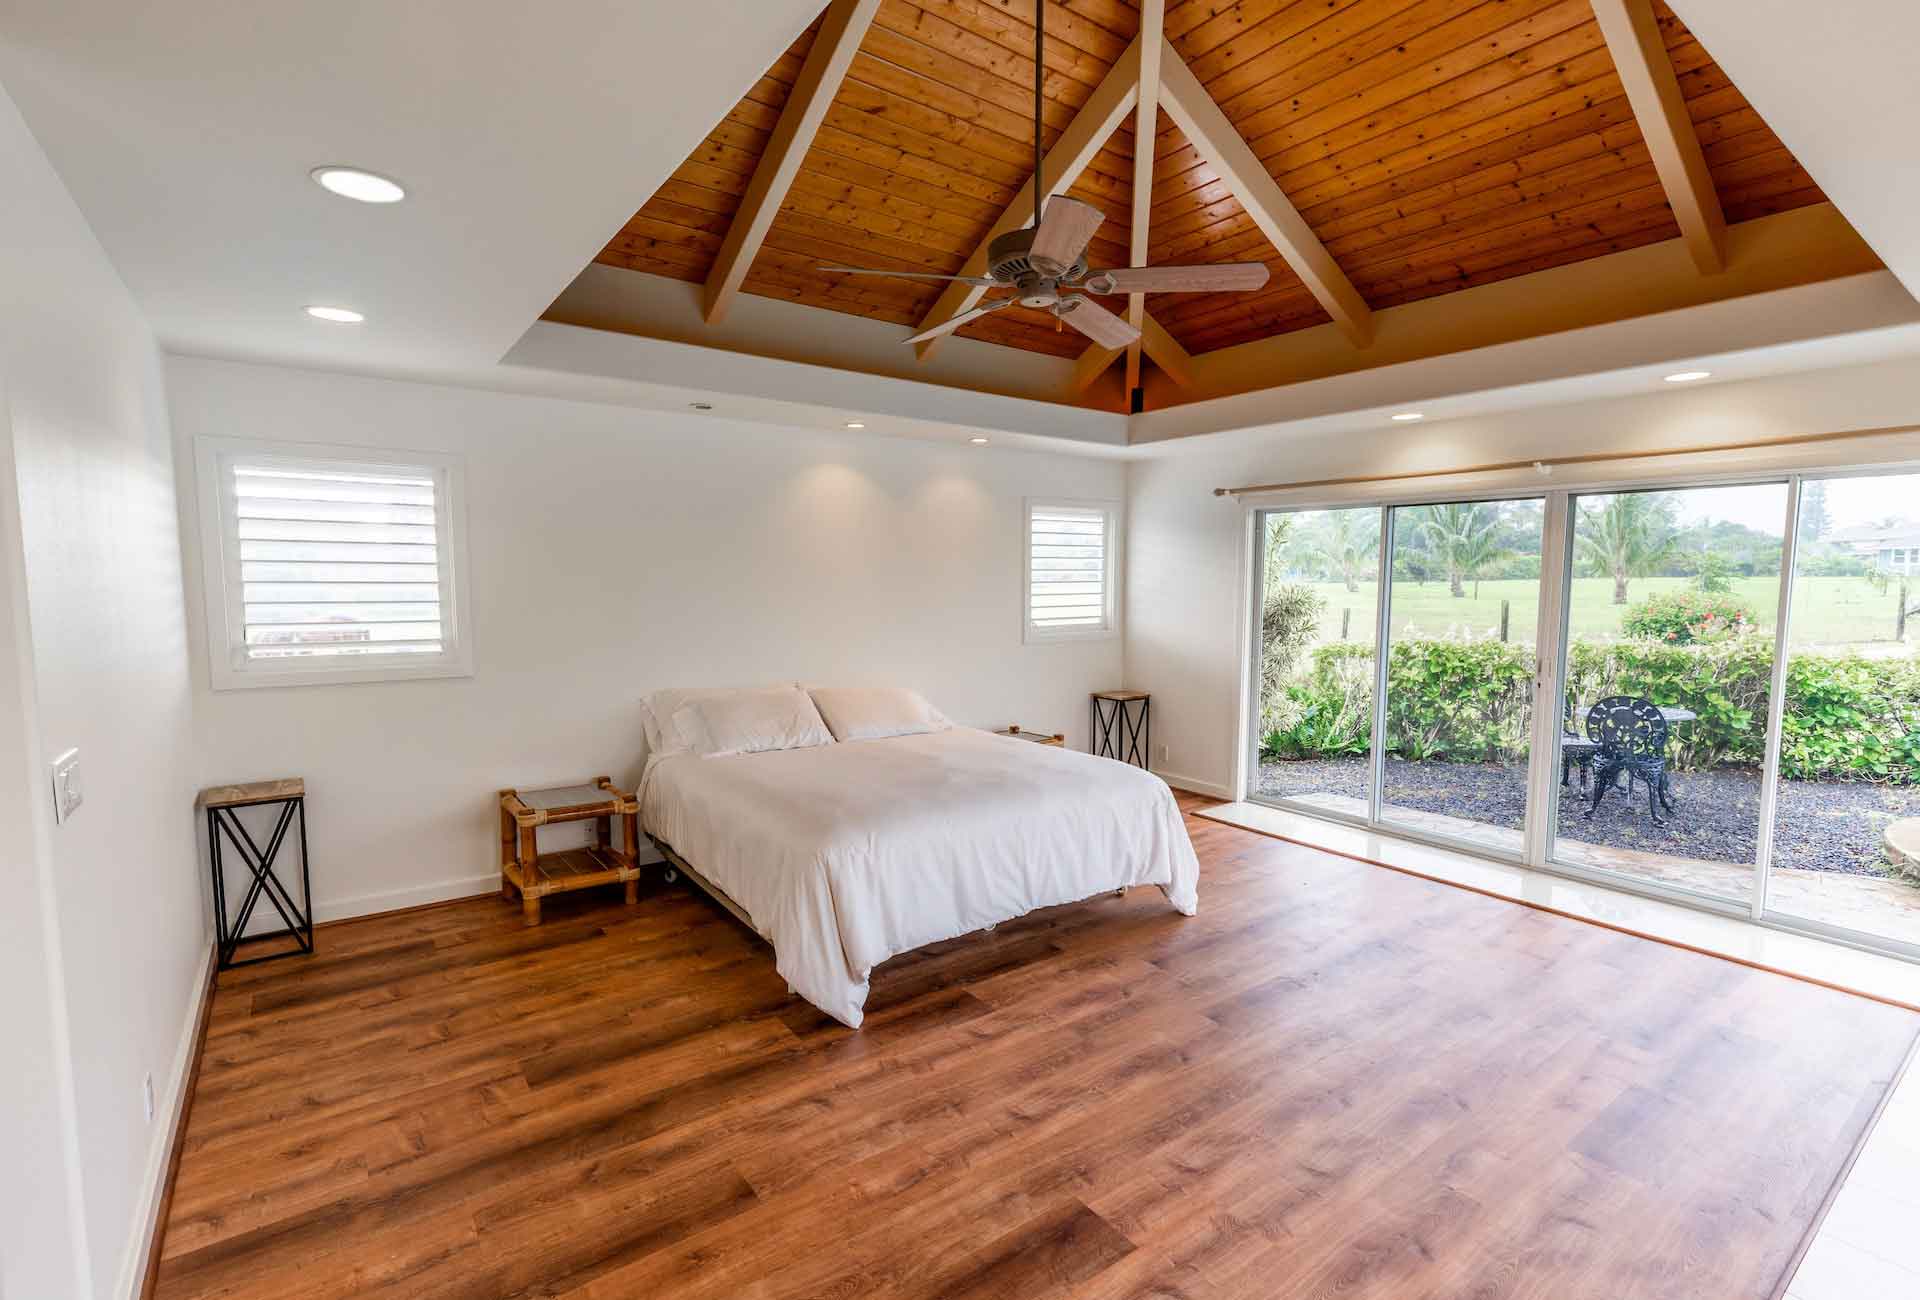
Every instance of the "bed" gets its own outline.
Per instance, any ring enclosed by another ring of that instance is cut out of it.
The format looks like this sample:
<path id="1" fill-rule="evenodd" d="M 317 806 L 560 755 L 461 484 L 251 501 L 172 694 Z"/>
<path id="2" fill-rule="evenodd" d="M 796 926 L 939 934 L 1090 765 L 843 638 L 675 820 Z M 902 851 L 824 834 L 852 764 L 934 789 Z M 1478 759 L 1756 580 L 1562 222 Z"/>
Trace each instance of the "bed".
<path id="1" fill-rule="evenodd" d="M 920 732 L 732 753 L 657 752 L 648 760 L 639 795 L 643 827 L 663 852 L 773 945 L 777 970 L 796 993 L 845 1025 L 860 1026 L 872 969 L 892 956 L 1041 909 L 1145 884 L 1160 887 L 1175 910 L 1191 916 L 1197 909 L 1197 861 L 1172 792 L 1159 777 L 1116 761 L 948 724 Z"/>

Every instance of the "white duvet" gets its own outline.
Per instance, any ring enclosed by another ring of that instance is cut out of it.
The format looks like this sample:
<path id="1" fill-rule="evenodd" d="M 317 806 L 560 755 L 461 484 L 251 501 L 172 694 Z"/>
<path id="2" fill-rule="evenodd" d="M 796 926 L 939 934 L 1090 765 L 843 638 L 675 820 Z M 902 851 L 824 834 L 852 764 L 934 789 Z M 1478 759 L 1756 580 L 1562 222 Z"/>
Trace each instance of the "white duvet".
<path id="1" fill-rule="evenodd" d="M 848 1026 L 860 1026 L 872 968 L 894 955 L 1031 912 L 1133 885 L 1159 885 L 1177 910 L 1191 916 L 1197 909 L 1197 861 L 1173 794 L 1161 778 L 1118 761 L 957 727 L 933 733 L 721 757 L 680 754 L 650 763 L 640 793 L 642 824 L 738 903 L 775 950 L 777 970 L 802 997 Z"/>

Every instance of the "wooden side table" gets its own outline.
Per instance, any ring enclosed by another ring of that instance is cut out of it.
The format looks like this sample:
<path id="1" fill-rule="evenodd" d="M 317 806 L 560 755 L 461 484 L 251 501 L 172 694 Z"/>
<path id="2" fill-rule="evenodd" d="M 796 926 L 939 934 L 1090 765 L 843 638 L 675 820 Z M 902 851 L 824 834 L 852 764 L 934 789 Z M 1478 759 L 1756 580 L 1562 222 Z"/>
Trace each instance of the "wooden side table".
<path id="1" fill-rule="evenodd" d="M 512 788 L 500 791 L 502 897 L 511 900 L 517 892 L 522 902 L 524 924 L 534 926 L 541 922 L 541 901 L 546 895 L 617 882 L 625 884 L 625 903 L 637 902 L 638 799 L 616 788 L 609 777 L 599 776 L 590 784 L 520 792 Z M 540 854 L 535 840 L 538 826 L 584 820 L 592 821 L 592 840 L 585 848 Z M 623 848 L 613 846 L 612 821 L 616 816 L 623 820 Z"/>
<path id="2" fill-rule="evenodd" d="M 1119 689 L 1092 693 L 1091 697 L 1090 748 L 1095 755 L 1113 758 L 1150 769 L 1150 692 Z"/>
<path id="3" fill-rule="evenodd" d="M 1011 724 L 1006 728 L 995 733 L 1035 743 L 1056 747 L 1064 747 L 1065 737 L 1063 733 L 1038 733 L 1023 731 L 1018 724 Z"/>
<path id="4" fill-rule="evenodd" d="M 199 792 L 195 805 L 206 810 L 213 900 L 216 917 L 216 968 L 220 970 L 314 952 L 314 935 L 304 807 L 304 783 L 302 777 L 209 787 Z M 301 859 L 300 868 L 301 897 L 298 904 L 274 868 L 289 831 L 297 821 Z M 223 838 L 251 873 L 237 916 L 229 917 L 222 844 Z M 240 808 L 278 804 L 279 809 L 264 848 L 256 841 L 236 813 Z M 250 936 L 245 932 L 263 896 L 285 923 L 282 929 Z M 243 959 L 236 959 L 241 945 L 291 938 L 293 947 Z"/>

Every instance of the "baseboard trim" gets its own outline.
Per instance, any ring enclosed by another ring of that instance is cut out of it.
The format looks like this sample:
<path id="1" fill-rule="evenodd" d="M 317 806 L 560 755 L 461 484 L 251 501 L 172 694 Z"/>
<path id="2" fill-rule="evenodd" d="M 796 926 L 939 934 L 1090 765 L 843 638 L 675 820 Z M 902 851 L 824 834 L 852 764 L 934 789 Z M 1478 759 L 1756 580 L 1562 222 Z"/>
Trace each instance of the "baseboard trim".
<path id="1" fill-rule="evenodd" d="M 500 874 L 496 871 L 487 874 L 449 879 L 402 889 L 315 902 L 315 923 L 324 923 L 404 910 L 420 906 L 497 893 L 500 887 Z"/>
<path id="2" fill-rule="evenodd" d="M 1233 797 L 1226 786 L 1197 778 L 1154 768 L 1155 773 L 1171 786 L 1188 792 L 1231 801 Z"/>
<path id="3" fill-rule="evenodd" d="M 196 978 L 198 997 L 185 1022 L 174 1066 L 167 1128 L 151 1148 L 142 1206 L 134 1218 L 140 1226 L 126 1255 L 115 1295 L 135 1300 L 147 1300 L 154 1293 L 164 1240 L 165 1226 L 181 1156 L 194 1089 L 198 1078 L 212 1001 L 215 967 L 213 945 L 207 945 Z"/>

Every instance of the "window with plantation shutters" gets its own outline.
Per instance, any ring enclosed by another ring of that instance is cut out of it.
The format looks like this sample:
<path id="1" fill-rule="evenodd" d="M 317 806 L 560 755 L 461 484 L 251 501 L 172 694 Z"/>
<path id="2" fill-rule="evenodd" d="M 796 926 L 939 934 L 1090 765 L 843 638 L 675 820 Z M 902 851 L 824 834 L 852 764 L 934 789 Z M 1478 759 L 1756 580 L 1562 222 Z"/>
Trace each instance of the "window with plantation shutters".
<path id="1" fill-rule="evenodd" d="M 1112 635 L 1116 629 L 1114 568 L 1117 509 L 1112 503 L 1029 500 L 1027 504 L 1025 619 L 1026 640 L 1082 639 Z"/>
<path id="2" fill-rule="evenodd" d="M 462 674 L 470 670 L 458 586 L 458 469 L 443 458 L 420 455 L 396 459 L 363 451 L 337 457 L 305 454 L 314 449 L 210 439 L 202 448 L 203 504 L 214 503 L 205 522 L 210 657 L 216 686 L 280 685 Z"/>

